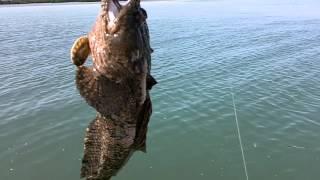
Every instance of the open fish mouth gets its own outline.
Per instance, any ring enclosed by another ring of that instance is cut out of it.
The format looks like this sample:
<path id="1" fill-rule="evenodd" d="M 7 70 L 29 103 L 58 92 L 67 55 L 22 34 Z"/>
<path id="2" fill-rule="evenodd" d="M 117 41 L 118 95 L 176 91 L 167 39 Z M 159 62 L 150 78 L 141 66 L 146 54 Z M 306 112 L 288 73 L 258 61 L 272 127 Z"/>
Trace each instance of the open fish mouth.
<path id="1" fill-rule="evenodd" d="M 117 18 L 119 14 L 121 9 L 122 9 L 122 6 L 118 0 L 108 0 L 107 3 L 108 21 L 109 20 L 111 22 L 115 21 Z M 128 0 L 127 4 L 130 1 Z"/>
<path id="2" fill-rule="evenodd" d="M 119 18 L 123 15 L 125 15 L 128 10 L 134 7 L 136 7 L 136 5 L 139 5 L 140 1 L 141 0 L 133 0 L 121 1 L 121 2 L 118 0 L 104 0 L 104 5 L 106 6 L 107 14 L 108 26 L 114 26 L 117 22 Z"/>

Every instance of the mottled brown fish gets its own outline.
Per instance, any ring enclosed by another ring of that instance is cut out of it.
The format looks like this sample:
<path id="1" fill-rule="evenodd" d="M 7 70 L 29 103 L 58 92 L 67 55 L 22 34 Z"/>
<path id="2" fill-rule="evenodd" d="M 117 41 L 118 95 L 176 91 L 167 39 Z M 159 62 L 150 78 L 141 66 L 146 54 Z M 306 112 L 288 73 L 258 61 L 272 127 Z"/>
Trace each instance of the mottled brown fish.
<path id="1" fill-rule="evenodd" d="M 73 63 L 77 66 L 76 79 L 76 85 L 81 95 L 89 105 L 96 109 L 97 113 L 96 118 L 92 121 L 87 129 L 84 146 L 84 156 L 82 162 L 81 177 L 90 180 L 108 180 L 118 172 L 136 150 L 146 151 L 146 136 L 148 123 L 152 112 L 152 107 L 149 92 L 152 86 L 156 84 L 155 80 L 150 74 L 152 48 L 150 47 L 148 26 L 146 22 L 147 14 L 140 6 L 140 0 L 130 0 L 125 5 L 121 5 L 117 0 L 102 0 L 101 10 L 91 31 L 87 36 L 82 36 L 76 40 L 71 50 L 71 58 Z M 92 67 L 83 66 L 86 60 L 91 54 L 93 62 Z"/>

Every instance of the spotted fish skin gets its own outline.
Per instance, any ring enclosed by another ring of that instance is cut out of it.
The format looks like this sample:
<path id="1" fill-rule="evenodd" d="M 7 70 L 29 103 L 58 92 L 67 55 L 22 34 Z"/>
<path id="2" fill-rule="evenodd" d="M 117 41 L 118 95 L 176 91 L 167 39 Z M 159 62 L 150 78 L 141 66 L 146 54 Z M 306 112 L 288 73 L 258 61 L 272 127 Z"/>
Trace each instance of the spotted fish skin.
<path id="1" fill-rule="evenodd" d="M 91 122 L 87 130 L 85 141 L 85 150 L 83 160 L 82 162 L 83 164 L 81 171 L 81 177 L 87 177 L 87 179 L 109 179 L 116 174 L 121 167 L 125 164 L 130 156 L 133 152 L 132 145 L 134 140 L 133 138 L 134 136 L 129 134 L 135 133 L 135 129 L 134 126 L 131 127 L 126 124 L 117 123 L 115 120 L 106 118 L 100 115 L 97 115 L 96 119 Z"/>
<path id="2" fill-rule="evenodd" d="M 131 156 L 135 150 L 146 152 L 146 137 L 149 120 L 152 113 L 152 106 L 150 96 L 148 91 L 147 97 L 142 106 L 139 103 L 135 98 L 135 94 L 129 92 L 132 90 L 127 83 L 121 84 L 109 80 L 103 76 L 97 76 L 95 72 L 90 68 L 82 66 L 77 70 L 76 79 L 76 84 L 80 93 L 90 105 L 96 108 L 98 112 L 95 119 L 92 121 L 87 129 L 84 146 L 84 156 L 82 162 L 81 177 L 85 177 L 89 180 L 107 180 L 116 175 L 118 171 L 122 168 Z M 149 80 L 150 85 L 147 86 L 151 88 L 155 81 Z"/>
<path id="3" fill-rule="evenodd" d="M 146 13 L 140 6 L 140 0 L 131 0 L 126 6 L 121 6 L 117 0 L 102 0 L 101 11 L 91 31 L 87 36 L 83 36 L 76 41 L 71 51 L 71 58 L 73 63 L 77 66 L 76 77 L 76 85 L 79 92 L 86 102 L 97 111 L 97 115 L 87 128 L 84 143 L 84 155 L 82 160 L 81 177 L 90 180 L 110 180 L 124 166 L 134 152 L 138 150 L 146 152 L 146 142 L 148 125 L 152 111 L 152 105 L 149 90 L 158 82 L 150 75 L 151 69 L 151 56 L 152 50 L 150 46 L 149 33 L 146 21 Z M 110 25 L 110 4 L 115 5 L 118 9 L 117 20 Z M 90 53 L 92 57 L 93 62 L 91 67 L 83 66 Z"/>

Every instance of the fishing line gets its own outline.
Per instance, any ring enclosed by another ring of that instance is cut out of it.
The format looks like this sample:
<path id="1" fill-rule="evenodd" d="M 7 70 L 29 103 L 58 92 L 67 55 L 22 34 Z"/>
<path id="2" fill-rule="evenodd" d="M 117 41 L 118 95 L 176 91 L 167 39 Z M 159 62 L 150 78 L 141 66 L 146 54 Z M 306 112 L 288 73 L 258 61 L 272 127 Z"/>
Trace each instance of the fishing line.
<path id="1" fill-rule="evenodd" d="M 237 128 L 239 142 L 242 155 L 244 169 L 246 177 L 246 180 L 249 180 L 247 169 L 247 165 L 244 152 L 243 147 L 241 135 L 239 125 L 237 114 L 234 95 L 233 90 L 231 93 L 232 97 L 234 112 L 235 120 Z"/>

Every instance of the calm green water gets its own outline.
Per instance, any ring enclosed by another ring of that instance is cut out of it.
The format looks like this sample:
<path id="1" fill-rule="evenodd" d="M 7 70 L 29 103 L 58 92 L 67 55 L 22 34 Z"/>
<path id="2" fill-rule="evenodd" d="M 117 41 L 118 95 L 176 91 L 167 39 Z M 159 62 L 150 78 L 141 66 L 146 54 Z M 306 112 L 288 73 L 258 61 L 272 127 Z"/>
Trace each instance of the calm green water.
<path id="1" fill-rule="evenodd" d="M 137 152 L 114 180 L 244 180 L 245 178 L 239 143 L 236 131 L 232 101 L 231 90 L 234 94 L 248 167 L 249 179 L 262 180 L 319 180 L 320 173 L 320 3 L 313 1 L 290 1 L 259 3 L 252 1 L 240 1 L 222 0 L 209 2 L 157 2 L 145 3 L 144 7 L 149 11 L 149 21 L 154 51 L 153 57 L 153 73 L 159 83 L 153 90 L 154 113 L 151 120 L 148 138 L 148 154 Z M 80 159 L 82 155 L 84 130 L 94 116 L 94 110 L 88 107 L 78 94 L 74 84 L 74 68 L 69 61 L 69 51 L 74 39 L 88 31 L 96 17 L 99 5 L 95 4 L 84 5 L 57 5 L 14 7 L 0 7 L 0 166 L 0 180 L 79 180 Z"/>

